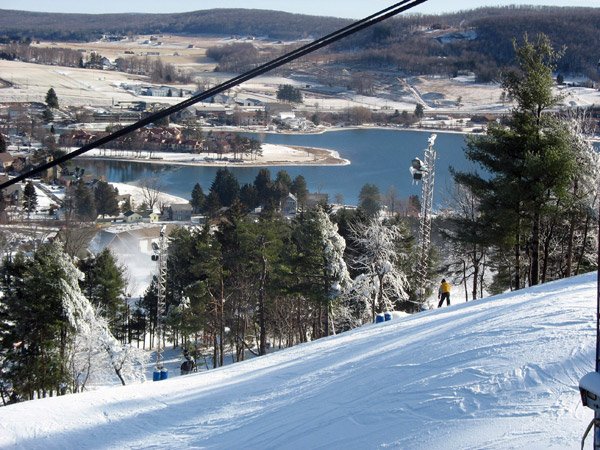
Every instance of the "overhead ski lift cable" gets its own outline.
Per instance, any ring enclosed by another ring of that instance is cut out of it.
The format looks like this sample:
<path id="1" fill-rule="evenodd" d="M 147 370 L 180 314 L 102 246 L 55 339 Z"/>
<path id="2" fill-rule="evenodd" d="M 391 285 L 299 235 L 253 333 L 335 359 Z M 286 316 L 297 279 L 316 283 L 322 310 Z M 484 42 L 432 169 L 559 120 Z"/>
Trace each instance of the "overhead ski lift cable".
<path id="1" fill-rule="evenodd" d="M 172 106 L 153 114 L 148 117 L 97 140 L 50 162 L 39 166 L 26 173 L 0 184 L 0 190 L 72 159 L 88 151 L 108 143 L 145 126 L 234 87 L 242 83 L 304 56 L 348 36 L 412 8 L 426 2 L 428 0 L 404 0 L 351 24 L 258 67 Z"/>

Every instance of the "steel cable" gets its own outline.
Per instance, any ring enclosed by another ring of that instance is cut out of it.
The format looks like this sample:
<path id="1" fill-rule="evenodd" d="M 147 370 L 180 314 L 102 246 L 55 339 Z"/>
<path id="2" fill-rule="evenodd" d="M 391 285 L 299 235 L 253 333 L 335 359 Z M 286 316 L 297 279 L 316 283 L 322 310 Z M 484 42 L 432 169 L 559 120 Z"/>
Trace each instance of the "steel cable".
<path id="1" fill-rule="evenodd" d="M 101 138 L 76 150 L 37 167 L 8 181 L 0 184 L 0 190 L 72 159 L 90 150 L 106 144 L 127 134 L 179 111 L 227 90 L 240 84 L 324 47 L 355 33 L 412 8 L 428 0 L 404 0 L 362 19 L 277 58 L 236 77 L 172 106 L 151 115 L 135 123 L 125 127 L 107 136 Z"/>

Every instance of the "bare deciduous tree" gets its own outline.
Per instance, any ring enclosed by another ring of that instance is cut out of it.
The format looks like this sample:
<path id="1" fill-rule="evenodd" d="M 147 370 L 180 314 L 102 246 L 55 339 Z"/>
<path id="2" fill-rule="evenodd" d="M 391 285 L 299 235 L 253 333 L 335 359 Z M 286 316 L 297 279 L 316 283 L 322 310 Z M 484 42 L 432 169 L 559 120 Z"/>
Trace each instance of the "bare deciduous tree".
<path id="1" fill-rule="evenodd" d="M 161 191 L 163 187 L 158 178 L 154 177 L 152 178 L 146 178 L 140 181 L 140 185 L 143 194 L 144 200 L 149 209 L 153 210 L 155 206 L 159 206 L 159 201 L 161 197 Z"/>

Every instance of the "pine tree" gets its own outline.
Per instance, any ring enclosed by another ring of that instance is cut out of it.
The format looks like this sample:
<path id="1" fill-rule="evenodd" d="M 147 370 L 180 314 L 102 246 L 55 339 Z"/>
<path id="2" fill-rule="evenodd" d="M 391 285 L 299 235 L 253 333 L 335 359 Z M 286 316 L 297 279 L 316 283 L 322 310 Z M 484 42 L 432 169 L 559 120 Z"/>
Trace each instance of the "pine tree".
<path id="1" fill-rule="evenodd" d="M 553 82 L 552 71 L 561 53 L 555 52 L 546 36 L 540 34 L 534 43 L 529 42 L 526 35 L 524 44 L 520 49 L 514 41 L 518 70 L 509 71 L 503 78 L 503 86 L 509 96 L 515 100 L 517 104 L 506 124 L 491 123 L 485 136 L 470 136 L 467 141 L 466 157 L 477 163 L 486 171 L 486 177 L 473 173 L 455 173 L 455 181 L 466 186 L 481 199 L 481 208 L 496 236 L 498 246 L 513 247 L 514 269 L 514 287 L 519 288 L 523 287 L 522 273 L 527 274 L 531 285 L 539 284 L 540 268 L 540 228 L 546 207 L 551 199 L 564 197 L 575 167 L 574 157 L 569 148 L 570 136 L 555 118 L 545 113 L 547 109 L 555 105 L 559 99 L 552 92 Z M 523 270 L 521 253 L 523 248 L 529 248 L 531 265 Z"/>
<path id="2" fill-rule="evenodd" d="M 272 184 L 270 172 L 269 168 L 261 168 L 256 176 L 254 180 L 254 186 L 257 192 L 259 204 L 264 206 L 268 204 L 270 199 L 270 189 Z"/>
<path id="3" fill-rule="evenodd" d="M 56 94 L 53 88 L 50 88 L 47 92 L 45 99 L 46 103 L 49 108 L 55 109 L 59 107 L 58 99 Z"/>
<path id="4" fill-rule="evenodd" d="M 12 259 L 5 260 L 2 269 L 2 314 L 0 339 L 3 349 L 12 349 L 6 356 L 8 371 L 1 374 L 3 384 L 11 386 L 14 391 L 14 401 L 30 400 L 36 397 L 44 397 L 53 393 L 61 393 L 61 386 L 70 384 L 66 362 L 65 346 L 67 342 L 68 324 L 63 314 L 62 303 L 62 292 L 59 280 L 65 275 L 57 261 L 57 255 L 49 245 L 41 247 L 31 259 L 20 253 Z"/>
<path id="5" fill-rule="evenodd" d="M 319 206 L 295 218 L 293 223 L 292 238 L 293 250 L 289 250 L 290 268 L 298 279 L 292 290 L 312 301 L 317 309 L 313 332 L 315 337 L 320 337 L 330 335 L 331 313 L 338 306 L 338 299 L 349 283 L 350 279 L 343 257 L 345 249 L 345 240 L 339 235 L 336 224 L 332 223 L 327 212 Z"/>
<path id="6" fill-rule="evenodd" d="M 108 249 L 104 249 L 101 253 L 94 257 L 84 260 L 80 262 L 79 268 L 85 276 L 80 282 L 80 286 L 82 291 L 90 302 L 101 310 L 103 315 L 111 325 L 113 333 L 117 333 L 120 319 L 125 312 L 126 305 L 124 301 L 125 289 L 127 284 L 124 277 L 125 267 L 119 265 L 113 254 Z"/>
<path id="7" fill-rule="evenodd" d="M 324 211 L 322 207 L 318 206 L 315 210 L 314 214 L 314 219 L 321 234 L 321 242 L 323 258 L 323 282 L 327 297 L 327 306 L 325 322 L 326 323 L 325 334 L 329 336 L 329 329 L 330 315 L 334 308 L 338 307 L 338 299 L 344 294 L 351 284 L 351 279 L 344 257 L 346 243 L 344 239 L 338 232 L 338 225 L 332 222 L 328 214 Z M 332 317 L 331 323 L 335 323 Z"/>
<path id="8" fill-rule="evenodd" d="M 251 286 L 247 291 L 254 301 L 249 306 L 254 312 L 251 316 L 253 320 L 258 326 L 258 355 L 265 355 L 266 351 L 269 317 L 269 312 L 272 308 L 274 298 L 278 292 L 278 283 L 282 246 L 289 229 L 280 219 L 263 215 L 258 222 L 238 218 L 233 222 L 234 226 L 222 230 L 220 240 L 229 274 L 232 279 L 245 286 Z"/>
<path id="9" fill-rule="evenodd" d="M 277 92 L 277 99 L 293 103 L 303 103 L 302 93 L 299 89 L 295 88 L 291 85 L 280 85 Z"/>
<path id="10" fill-rule="evenodd" d="M 108 368 L 116 373 L 121 381 L 143 378 L 140 364 L 145 357 L 134 350 L 121 346 L 109 332 L 107 323 L 97 315 L 89 302 L 82 294 L 78 284 L 82 274 L 74 266 L 69 256 L 65 254 L 60 243 L 42 245 L 31 258 L 21 253 L 5 261 L 0 270 L 0 284 L 3 294 L 0 310 L 0 340 L 2 348 L 7 349 L 5 370 L 0 374 L 2 387 L 12 389 L 12 402 L 79 391 L 82 386 L 82 378 L 89 379 L 93 371 Z"/>
<path id="11" fill-rule="evenodd" d="M 23 193 L 23 208 L 26 212 L 29 219 L 30 214 L 36 211 L 37 205 L 37 196 L 34 185 L 31 181 L 28 181 L 25 186 Z"/>
<path id="12" fill-rule="evenodd" d="M 206 196 L 203 191 L 199 183 L 196 183 L 191 193 L 191 199 L 190 203 L 193 208 L 195 213 L 201 213 L 204 209 L 204 205 L 206 200 Z"/>
<path id="13" fill-rule="evenodd" d="M 103 216 L 109 215 L 110 216 L 118 214 L 119 208 L 116 190 L 108 183 L 103 181 L 97 182 L 94 192 L 94 202 L 97 209 L 97 213 Z"/>
<path id="14" fill-rule="evenodd" d="M 235 199 L 239 198 L 240 187 L 238 182 L 234 175 L 225 168 L 218 168 L 215 178 L 211 186 L 209 195 L 214 192 L 218 197 L 221 205 L 227 207 L 232 205 Z"/>
<path id="15" fill-rule="evenodd" d="M 414 115 L 419 119 L 423 118 L 424 116 L 424 108 L 422 104 L 418 102 L 415 108 Z"/>
<path id="16" fill-rule="evenodd" d="M 373 217 L 378 214 L 381 209 L 381 196 L 378 187 L 374 185 L 366 183 L 361 189 L 359 196 L 359 208 L 365 211 L 368 216 Z"/>
<path id="17" fill-rule="evenodd" d="M 296 196 L 298 203 L 303 210 L 306 206 L 306 203 L 308 195 L 308 191 L 306 181 L 302 175 L 299 175 L 294 178 L 290 187 L 290 192 Z"/>
<path id="18" fill-rule="evenodd" d="M 121 204 L 120 211 L 120 212 L 125 213 L 126 213 L 133 210 L 131 200 L 132 199 L 128 198 Z"/>
<path id="19" fill-rule="evenodd" d="M 252 184 L 246 183 L 241 187 L 240 192 L 240 201 L 246 206 L 247 210 L 253 210 L 259 206 L 258 197 L 258 193 L 256 189 Z"/>
<path id="20" fill-rule="evenodd" d="M 89 189 L 82 181 L 70 187 L 69 195 L 72 195 L 74 203 L 74 208 L 77 215 L 81 220 L 88 221 L 92 221 L 96 219 L 97 215 L 94 198 Z"/>

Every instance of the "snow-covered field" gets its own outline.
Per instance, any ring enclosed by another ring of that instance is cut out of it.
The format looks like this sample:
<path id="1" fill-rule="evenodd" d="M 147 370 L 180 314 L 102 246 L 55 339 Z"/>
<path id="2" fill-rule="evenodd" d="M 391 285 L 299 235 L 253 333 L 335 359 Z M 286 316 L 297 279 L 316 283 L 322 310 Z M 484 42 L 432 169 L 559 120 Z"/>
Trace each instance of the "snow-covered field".
<path id="1" fill-rule="evenodd" d="M 581 438 L 593 412 L 582 406 L 577 385 L 582 376 L 593 369 L 595 345 L 596 273 L 592 273 L 504 295 L 425 312 L 373 325 L 219 369 L 142 384 L 102 389 L 87 393 L 33 401 L 0 408 L 0 448 L 89 449 L 109 448 L 314 449 L 573 449 L 580 448 Z"/>
<path id="2" fill-rule="evenodd" d="M 312 112 L 339 111 L 354 107 L 363 107 L 373 110 L 413 112 L 417 103 L 423 104 L 428 114 L 460 113 L 465 115 L 492 112 L 509 111 L 512 105 L 501 100 L 501 86 L 497 83 L 477 83 L 472 75 L 449 79 L 445 77 L 412 77 L 403 84 L 406 88 L 401 95 L 382 92 L 369 96 L 359 95 L 351 91 L 343 89 L 335 95 L 322 95 L 315 92 L 305 94 L 305 102 L 297 108 Z M 48 90 L 51 86 L 57 94 L 61 106 L 72 105 L 80 106 L 105 107 L 121 102 L 148 101 L 148 97 L 136 95 L 122 87 L 122 83 L 135 84 L 149 83 L 142 77 L 119 72 L 61 67 L 11 61 L 0 60 L 0 78 L 9 82 L 12 86 L 0 89 L 0 103 L 43 101 Z M 231 89 L 230 95 L 242 98 L 250 97 L 269 102 L 276 101 L 275 92 L 280 84 L 305 85 L 294 79 L 266 75 Z M 192 70 L 198 80 L 204 80 L 213 86 L 236 75 L 213 72 L 214 62 L 206 62 L 204 57 L 196 56 L 196 63 L 191 63 L 186 57 L 176 58 L 171 62 L 181 68 Z M 600 91 L 589 88 L 562 86 L 555 91 L 565 95 L 560 107 L 588 106 L 600 103 Z M 156 100 L 164 104 L 176 104 L 182 100 L 178 97 L 161 97 Z M 174 87 L 194 90 L 195 86 L 191 84 Z M 327 88 L 316 83 L 311 83 L 316 87 Z M 121 43 L 121 52 L 127 47 Z M 108 54 L 119 51 L 114 48 Z"/>

